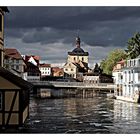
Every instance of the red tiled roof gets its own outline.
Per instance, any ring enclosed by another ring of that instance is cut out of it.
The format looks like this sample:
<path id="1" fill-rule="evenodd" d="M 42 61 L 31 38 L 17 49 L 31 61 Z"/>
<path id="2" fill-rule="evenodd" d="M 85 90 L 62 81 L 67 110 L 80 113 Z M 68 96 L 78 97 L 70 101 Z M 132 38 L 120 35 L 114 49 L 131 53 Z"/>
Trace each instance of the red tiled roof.
<path id="1" fill-rule="evenodd" d="M 59 71 L 63 71 L 63 68 L 56 67 L 52 67 L 52 71 L 56 72 Z"/>
<path id="2" fill-rule="evenodd" d="M 22 57 L 20 53 L 14 48 L 6 48 L 4 49 L 5 55 L 6 56 L 16 59 L 22 59 Z"/>
<path id="3" fill-rule="evenodd" d="M 38 66 L 39 64 L 40 56 L 36 56 L 32 55 L 28 56 L 29 55 L 25 55 L 25 60 L 24 58 L 25 62 L 29 62 L 28 61 L 32 56 L 37 64 Z"/>

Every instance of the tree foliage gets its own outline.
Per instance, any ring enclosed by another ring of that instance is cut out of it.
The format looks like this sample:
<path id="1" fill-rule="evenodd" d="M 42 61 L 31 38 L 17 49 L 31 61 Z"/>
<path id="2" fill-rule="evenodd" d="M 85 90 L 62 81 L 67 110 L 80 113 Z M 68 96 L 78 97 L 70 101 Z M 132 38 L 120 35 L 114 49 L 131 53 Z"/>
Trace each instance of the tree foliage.
<path id="1" fill-rule="evenodd" d="M 140 33 L 138 33 L 140 32 L 136 33 L 133 37 L 129 39 L 127 43 L 128 43 L 127 49 L 125 51 L 127 54 L 128 58 L 133 59 L 140 55 Z"/>
<path id="2" fill-rule="evenodd" d="M 113 68 L 116 64 L 117 62 L 123 60 L 121 59 L 126 59 L 127 55 L 126 55 L 125 51 L 124 51 L 120 49 L 116 49 L 116 50 L 110 52 L 107 58 L 101 62 L 101 68 L 102 68 L 104 73 L 111 75 L 112 73 Z"/>

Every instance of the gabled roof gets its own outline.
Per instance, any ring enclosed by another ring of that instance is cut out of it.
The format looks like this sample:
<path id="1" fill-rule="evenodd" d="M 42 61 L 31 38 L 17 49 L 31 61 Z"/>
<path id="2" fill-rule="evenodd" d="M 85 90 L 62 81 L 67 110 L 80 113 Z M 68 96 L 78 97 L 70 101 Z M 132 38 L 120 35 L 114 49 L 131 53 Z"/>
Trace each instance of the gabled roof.
<path id="1" fill-rule="evenodd" d="M 38 66 L 39 64 L 40 57 L 39 56 L 29 55 L 31 56 L 25 55 L 25 60 L 24 58 L 25 62 L 28 62 L 31 57 L 34 59 Z"/>
<path id="2" fill-rule="evenodd" d="M 23 89 L 28 89 L 28 90 L 32 88 L 34 86 L 32 84 L 15 75 L 9 71 L 4 68 L 0 67 L 0 76 L 4 78 L 13 83 L 19 87 Z"/>
<path id="3" fill-rule="evenodd" d="M 6 48 L 4 49 L 5 57 L 8 57 L 16 59 L 22 59 L 22 58 L 21 54 L 16 50 L 18 49 L 12 48 Z"/>

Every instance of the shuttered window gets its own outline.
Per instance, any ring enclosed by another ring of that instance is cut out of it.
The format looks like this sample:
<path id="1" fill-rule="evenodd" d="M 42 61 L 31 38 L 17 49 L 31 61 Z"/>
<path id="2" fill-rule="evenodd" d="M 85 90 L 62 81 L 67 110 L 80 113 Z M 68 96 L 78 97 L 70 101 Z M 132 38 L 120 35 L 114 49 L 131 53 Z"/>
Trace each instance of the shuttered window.
<path id="1" fill-rule="evenodd" d="M 0 90 L 0 110 L 2 110 L 2 92 Z"/>
<path id="2" fill-rule="evenodd" d="M 0 13 L 0 33 L 2 30 L 2 15 Z"/>

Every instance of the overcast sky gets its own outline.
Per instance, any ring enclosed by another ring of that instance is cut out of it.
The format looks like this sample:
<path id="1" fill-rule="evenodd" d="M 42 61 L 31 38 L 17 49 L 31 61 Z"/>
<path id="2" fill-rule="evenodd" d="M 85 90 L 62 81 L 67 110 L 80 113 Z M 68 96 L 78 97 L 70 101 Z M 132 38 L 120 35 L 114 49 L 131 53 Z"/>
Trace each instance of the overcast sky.
<path id="1" fill-rule="evenodd" d="M 109 51 L 111 51 L 116 48 L 126 48 L 128 39 L 133 36 L 133 34 L 140 31 L 140 7 L 8 7 L 10 12 L 11 13 L 6 13 L 5 20 L 5 47 L 12 48 L 17 48 L 21 54 L 36 55 L 40 55 L 42 60 L 46 60 L 47 63 L 65 63 L 67 58 L 67 52 L 72 51 L 75 47 L 75 38 L 77 34 L 78 29 L 81 40 L 81 46 L 84 50 L 89 52 L 89 62 L 92 63 L 98 62 L 106 57 Z"/>

